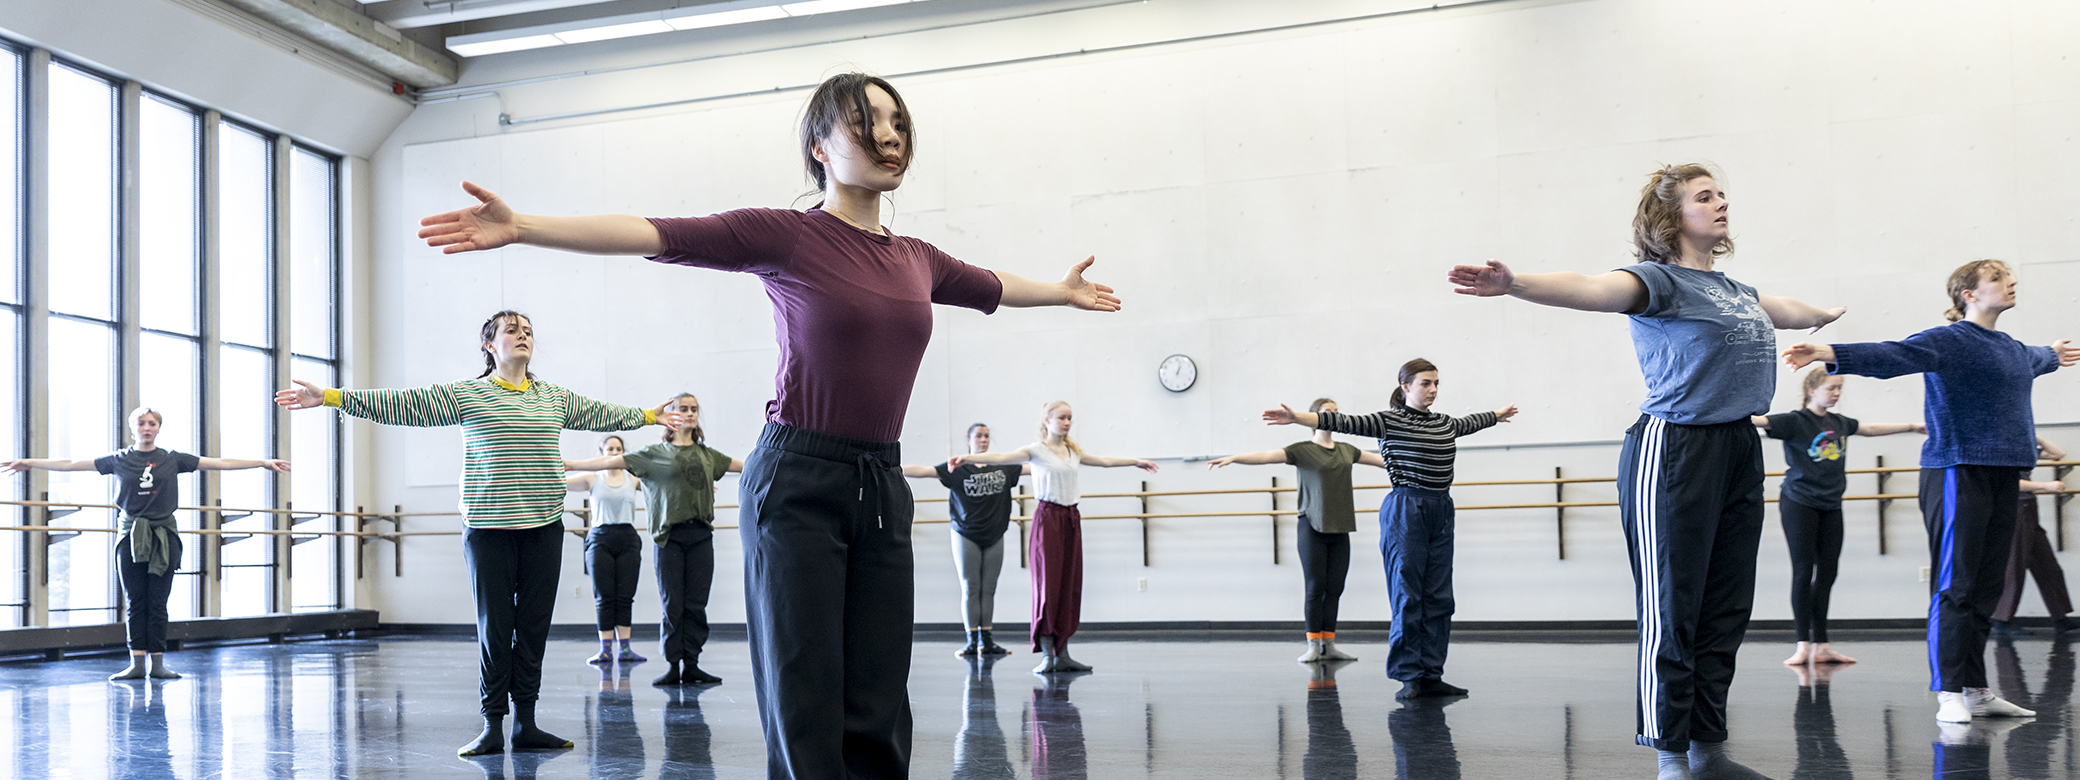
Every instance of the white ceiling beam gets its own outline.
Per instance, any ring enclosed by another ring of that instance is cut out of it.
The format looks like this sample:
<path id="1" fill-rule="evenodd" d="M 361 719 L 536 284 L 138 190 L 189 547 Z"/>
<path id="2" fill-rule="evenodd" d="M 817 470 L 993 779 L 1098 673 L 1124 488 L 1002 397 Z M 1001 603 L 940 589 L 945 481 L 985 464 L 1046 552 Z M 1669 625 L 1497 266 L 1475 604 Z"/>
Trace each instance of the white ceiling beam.
<path id="1" fill-rule="evenodd" d="M 369 16 L 399 29 L 408 29 L 605 3 L 616 0 L 391 0 L 371 3 L 364 8 Z"/>
<path id="2" fill-rule="evenodd" d="M 421 89 L 450 85 L 458 80 L 460 66 L 456 58 L 402 36 L 397 29 L 330 0 L 215 0 L 301 35 L 390 76 L 410 87 Z"/>

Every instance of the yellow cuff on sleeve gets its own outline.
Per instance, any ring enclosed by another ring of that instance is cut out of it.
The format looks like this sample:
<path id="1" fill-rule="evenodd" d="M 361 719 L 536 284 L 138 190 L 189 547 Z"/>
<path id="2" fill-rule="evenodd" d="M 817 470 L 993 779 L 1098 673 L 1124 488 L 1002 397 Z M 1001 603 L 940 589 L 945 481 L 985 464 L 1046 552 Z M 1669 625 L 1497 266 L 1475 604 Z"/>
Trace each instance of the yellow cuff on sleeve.
<path id="1" fill-rule="evenodd" d="M 645 419 L 645 426 L 657 424 L 658 420 L 657 414 L 654 409 L 644 409 Z"/>
<path id="2" fill-rule="evenodd" d="M 338 408 L 343 406 L 343 394 L 341 390 L 334 388 L 325 388 L 323 392 L 322 405 L 329 407 L 333 407 Z"/>

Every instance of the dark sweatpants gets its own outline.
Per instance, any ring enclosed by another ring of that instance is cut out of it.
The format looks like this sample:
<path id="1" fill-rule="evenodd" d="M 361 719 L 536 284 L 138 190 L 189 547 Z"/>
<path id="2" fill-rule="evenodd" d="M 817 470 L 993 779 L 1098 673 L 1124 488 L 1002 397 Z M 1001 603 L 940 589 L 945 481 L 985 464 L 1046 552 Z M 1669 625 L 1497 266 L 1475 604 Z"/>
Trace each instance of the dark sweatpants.
<path id="1" fill-rule="evenodd" d="M 1053 637 L 1056 648 L 1063 647 L 1079 627 L 1083 573 L 1080 515 L 1077 505 L 1066 506 L 1043 500 L 1037 503 L 1029 543 L 1031 582 L 1031 611 L 1030 640 L 1034 652 L 1041 652 L 1040 636 Z"/>
<path id="2" fill-rule="evenodd" d="M 1844 538 L 1843 514 L 1839 506 L 1830 510 L 1822 510 L 1788 499 L 1781 499 L 1778 504 L 1781 524 L 1786 538 L 1792 565 L 1791 599 L 1797 642 L 1828 643 L 1827 618 L 1832 586 L 1836 580 Z"/>
<path id="3" fill-rule="evenodd" d="M 632 626 L 632 603 L 638 587 L 641 562 L 642 535 L 630 524 L 618 523 L 596 526 L 589 531 L 585 541 L 585 556 L 595 595 L 597 630 L 610 631 L 620 626 Z"/>
<path id="4" fill-rule="evenodd" d="M 1928 536 L 1933 576 L 1927 631 L 1932 690 L 1953 692 L 1988 686 L 1984 655 L 1993 612 L 2001 596 L 2015 525 L 2019 488 L 2016 467 L 1961 465 L 1943 469 L 1921 469 L 1919 499 Z"/>
<path id="5" fill-rule="evenodd" d="M 1315 531 L 1309 518 L 1302 514 L 1297 520 L 1297 546 L 1304 578 L 1304 594 L 1303 611 L 1307 633 L 1332 633 L 1336 631 L 1341 596 L 1344 592 L 1350 565 L 1350 533 L 1326 533 Z"/>
<path id="6" fill-rule="evenodd" d="M 1692 740 L 1714 742 L 1727 740 L 1726 699 L 1753 606 L 1756 562 L 1764 515 L 1762 454 L 1759 435 L 1747 418 L 1711 425 L 1680 425 L 1644 415 L 1626 432 L 1619 465 L 1618 498 L 1635 581 L 1639 632 L 1636 743 L 1663 750 L 1685 751 Z"/>
<path id="7" fill-rule="evenodd" d="M 563 526 L 560 521 L 523 529 L 465 528 L 462 537 L 475 600 L 480 658 L 480 711 L 487 716 L 503 716 L 509 712 L 508 701 L 525 704 L 539 699 L 543 661 L 562 564 Z"/>
<path id="8" fill-rule="evenodd" d="M 768 757 L 768 777 L 804 780 L 835 778 L 899 778 L 907 776 L 913 726 L 907 694 L 914 606 L 914 567 L 911 543 L 912 495 L 899 469 L 900 445 L 870 443 L 769 423 L 747 461 L 741 480 L 740 533 L 744 547 L 749 649 Z"/>
<path id="9" fill-rule="evenodd" d="M 2050 615 L 2056 619 L 2072 613 L 2073 608 L 2063 571 L 2059 564 L 2047 533 L 2040 523 L 2036 494 L 2021 494 L 2016 523 L 2001 597 L 1993 613 L 1994 621 L 2011 621 L 2020 605 L 2026 576 L 2034 577 L 2041 597 Z"/>
<path id="10" fill-rule="evenodd" d="M 1386 668 L 1388 677 L 1405 682 L 1420 679 L 1441 679 L 1448 652 L 1452 615 L 1456 612 L 1452 579 L 1455 542 L 1455 507 L 1448 491 L 1400 485 L 1391 491 L 1380 507 L 1381 549 L 1393 611 Z"/>
<path id="11" fill-rule="evenodd" d="M 168 606 L 176 570 L 182 558 L 183 546 L 177 533 L 170 537 L 173 568 L 158 576 L 149 575 L 149 563 L 132 560 L 131 546 L 127 536 L 122 537 L 115 545 L 112 553 L 126 603 L 126 629 L 127 645 L 130 650 L 164 654 L 166 650 L 166 630 L 169 619 Z"/>
<path id="12" fill-rule="evenodd" d="M 657 546 L 656 563 L 659 592 L 663 603 L 660 631 L 663 658 L 669 663 L 696 663 L 709 635 L 709 626 L 706 609 L 712 588 L 714 569 L 713 529 L 704 521 L 686 520 L 672 525 L 664 544 Z"/>

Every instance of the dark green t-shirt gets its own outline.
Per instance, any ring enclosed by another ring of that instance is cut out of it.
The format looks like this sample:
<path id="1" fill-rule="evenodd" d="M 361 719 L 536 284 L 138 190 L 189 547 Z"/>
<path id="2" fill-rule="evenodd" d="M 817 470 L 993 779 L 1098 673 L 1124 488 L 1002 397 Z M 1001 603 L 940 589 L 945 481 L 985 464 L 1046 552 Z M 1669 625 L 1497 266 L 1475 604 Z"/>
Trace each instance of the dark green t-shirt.
<path id="1" fill-rule="evenodd" d="M 1324 448 L 1310 440 L 1288 445 L 1284 450 L 1287 460 L 1299 470 L 1299 510 L 1315 530 L 1322 533 L 1350 533 L 1356 530 L 1353 490 L 1352 467 L 1361 457 L 1360 451 L 1351 444 L 1338 442 L 1331 448 Z"/>
<path id="2" fill-rule="evenodd" d="M 698 521 L 712 528 L 714 517 L 714 487 L 731 466 L 732 458 L 702 444 L 678 445 L 659 443 L 623 455 L 627 471 L 641 480 L 646 502 L 647 519 L 653 539 L 662 543 L 672 526 L 681 522 Z"/>

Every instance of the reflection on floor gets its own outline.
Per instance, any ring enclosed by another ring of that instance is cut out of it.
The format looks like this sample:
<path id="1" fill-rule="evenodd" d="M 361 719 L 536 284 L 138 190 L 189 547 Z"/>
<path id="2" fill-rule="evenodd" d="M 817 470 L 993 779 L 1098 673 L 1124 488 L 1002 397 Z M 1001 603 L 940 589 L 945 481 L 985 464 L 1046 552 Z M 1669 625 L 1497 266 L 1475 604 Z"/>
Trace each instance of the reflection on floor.
<path id="1" fill-rule="evenodd" d="M 1330 670 L 1294 664 L 1298 643 L 1259 641 L 1086 641 L 1078 652 L 1098 673 L 1047 678 L 1032 675 L 1024 653 L 995 663 L 958 660 L 947 643 L 918 643 L 911 684 L 915 713 L 914 777 L 927 778 L 1586 778 L 1651 777 L 1652 753 L 1632 745 L 1632 645 L 1612 642 L 1534 642 L 1461 640 L 1453 646 L 1451 681 L 1472 689 L 1470 698 L 1398 703 L 1383 672 L 1384 646 L 1354 640 L 1343 645 L 1362 659 Z M 540 725 L 577 742 L 577 750 L 462 760 L 452 751 L 477 732 L 474 646 L 458 639 L 406 637 L 200 649 L 170 656 L 187 679 L 157 684 L 111 684 L 102 678 L 121 662 L 108 658 L 0 665 L 0 778 L 433 777 L 755 778 L 764 776 L 764 755 L 743 642 L 715 642 L 702 664 L 728 681 L 715 688 L 653 689 L 645 670 L 587 667 L 592 642 L 552 642 Z M 2074 661 L 2067 644 L 2039 637 L 1989 649 L 1999 693 L 2040 713 L 2036 718 L 1937 728 L 1921 642 L 1889 638 L 1838 643 L 1864 662 L 1816 677 L 1779 666 L 1789 643 L 1750 640 L 1731 706 L 1734 757 L 1776 778 L 2080 778 L 2072 711 Z"/>

